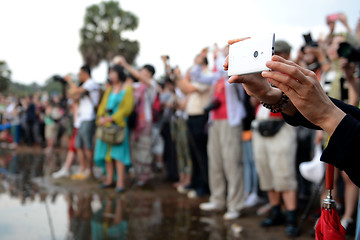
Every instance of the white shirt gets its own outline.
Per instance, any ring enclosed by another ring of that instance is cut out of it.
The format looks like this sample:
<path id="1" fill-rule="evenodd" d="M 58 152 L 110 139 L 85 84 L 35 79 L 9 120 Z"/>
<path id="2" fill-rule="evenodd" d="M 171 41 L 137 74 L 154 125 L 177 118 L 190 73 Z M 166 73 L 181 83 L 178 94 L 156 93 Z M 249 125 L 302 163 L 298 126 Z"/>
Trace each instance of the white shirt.
<path id="1" fill-rule="evenodd" d="M 78 115 L 78 120 L 81 124 L 84 121 L 88 121 L 95 120 L 96 118 L 95 106 L 97 106 L 99 102 L 100 98 L 99 90 L 99 86 L 96 82 L 91 79 L 88 79 L 81 87 L 87 90 L 89 94 L 82 96 L 79 102 Z"/>

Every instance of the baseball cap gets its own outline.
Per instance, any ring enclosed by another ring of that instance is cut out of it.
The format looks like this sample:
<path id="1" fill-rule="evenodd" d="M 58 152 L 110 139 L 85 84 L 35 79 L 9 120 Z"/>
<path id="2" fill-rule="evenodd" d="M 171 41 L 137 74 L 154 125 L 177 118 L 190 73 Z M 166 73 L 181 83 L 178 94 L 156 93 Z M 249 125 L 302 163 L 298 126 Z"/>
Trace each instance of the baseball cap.
<path id="1" fill-rule="evenodd" d="M 275 52 L 284 53 L 290 53 L 291 49 L 291 47 L 287 42 L 282 40 L 279 40 L 275 42 L 274 46 L 275 48 Z"/>

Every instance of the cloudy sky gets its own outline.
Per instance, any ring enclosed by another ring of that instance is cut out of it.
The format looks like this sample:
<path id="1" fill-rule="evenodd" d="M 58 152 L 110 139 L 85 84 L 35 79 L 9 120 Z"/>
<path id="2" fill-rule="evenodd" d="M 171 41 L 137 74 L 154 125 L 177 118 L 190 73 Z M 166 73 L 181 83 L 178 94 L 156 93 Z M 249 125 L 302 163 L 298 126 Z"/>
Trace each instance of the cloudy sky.
<path id="1" fill-rule="evenodd" d="M 216 41 L 220 46 L 225 45 L 228 39 L 236 38 L 254 33 L 265 33 L 276 32 L 276 39 L 287 40 L 293 47 L 294 51 L 293 56 L 303 41 L 302 34 L 311 31 L 314 38 L 326 35 L 328 31 L 325 21 L 325 15 L 341 12 L 347 13 L 349 25 L 354 29 L 360 16 L 360 5 L 358 0 L 312 0 L 294 1 L 278 0 L 274 1 L 262 0 L 257 1 L 227 0 L 217 1 L 207 0 L 154 0 L 150 1 L 142 0 L 123 0 L 119 2 L 123 9 L 135 13 L 139 18 L 139 28 L 132 32 L 123 35 L 138 40 L 141 46 L 140 53 L 136 61 L 139 66 L 148 63 L 154 64 L 157 70 L 157 77 L 163 73 L 160 56 L 167 53 L 171 58 L 171 64 L 178 65 L 184 71 L 191 65 L 193 57 L 201 48 L 213 45 Z M 100 2 L 99 0 L 57 1 L 39 0 L 20 0 L 18 1 L 0 1 L 0 60 L 5 60 L 12 71 L 12 77 L 14 81 L 25 83 L 37 82 L 41 84 L 52 75 L 59 74 L 76 73 L 83 62 L 78 49 L 80 41 L 79 30 L 82 26 L 86 7 L 92 4 Z M 105 78 L 105 65 L 101 64 L 94 72 L 95 81 L 102 82 Z M 341 25 L 337 24 L 336 31 L 345 30 Z"/>

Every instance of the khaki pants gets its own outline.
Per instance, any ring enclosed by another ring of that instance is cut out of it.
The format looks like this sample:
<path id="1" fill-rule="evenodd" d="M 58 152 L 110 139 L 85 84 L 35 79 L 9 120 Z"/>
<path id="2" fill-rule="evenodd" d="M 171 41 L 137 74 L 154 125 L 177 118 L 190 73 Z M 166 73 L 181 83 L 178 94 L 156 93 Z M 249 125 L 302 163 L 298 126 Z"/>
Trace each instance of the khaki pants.
<path id="1" fill-rule="evenodd" d="M 274 190 L 280 192 L 284 191 L 297 190 L 297 185 L 295 167 L 297 143 L 296 136 L 296 129 L 285 123 L 277 134 L 271 137 L 263 137 L 257 130 L 253 131 L 253 141 L 254 159 L 258 173 L 261 190 L 265 191 Z"/>
<path id="2" fill-rule="evenodd" d="M 227 120 L 218 120 L 213 122 L 209 130 L 209 138 L 207 147 L 208 151 L 209 165 L 209 179 L 211 195 L 210 200 L 212 202 L 221 208 L 226 206 L 229 211 L 238 211 L 243 208 L 244 200 L 244 181 L 242 157 L 242 126 L 231 127 Z"/>

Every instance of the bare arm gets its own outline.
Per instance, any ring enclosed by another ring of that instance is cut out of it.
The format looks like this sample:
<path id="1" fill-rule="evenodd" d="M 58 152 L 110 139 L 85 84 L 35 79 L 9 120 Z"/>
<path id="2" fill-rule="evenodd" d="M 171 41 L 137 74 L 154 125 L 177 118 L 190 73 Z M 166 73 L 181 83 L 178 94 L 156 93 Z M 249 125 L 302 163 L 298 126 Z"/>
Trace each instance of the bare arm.
<path id="1" fill-rule="evenodd" d="M 166 75 L 170 75 L 171 73 L 171 67 L 168 62 L 168 56 L 164 55 L 162 56 L 161 57 L 161 58 L 164 64 L 165 70 Z"/>
<path id="2" fill-rule="evenodd" d="M 68 92 L 69 97 L 75 101 L 79 101 L 82 96 L 87 92 L 87 90 L 83 88 L 78 86 L 74 83 L 69 75 L 68 75 L 63 78 L 69 83 L 70 88 Z"/>
<path id="3" fill-rule="evenodd" d="M 124 57 L 120 56 L 118 56 L 114 58 L 113 62 L 122 66 L 132 75 L 141 82 L 144 83 L 149 86 L 152 86 L 151 81 L 151 79 L 140 74 L 140 72 L 127 63 L 127 62 Z"/>
<path id="4" fill-rule="evenodd" d="M 178 79 L 176 82 L 178 88 L 185 94 L 190 94 L 197 91 L 197 90 L 190 82 L 190 75 L 188 74 L 186 74 L 184 78 Z"/>

